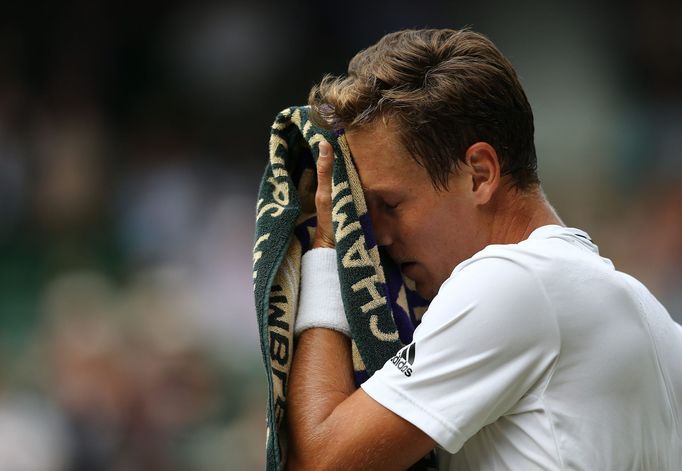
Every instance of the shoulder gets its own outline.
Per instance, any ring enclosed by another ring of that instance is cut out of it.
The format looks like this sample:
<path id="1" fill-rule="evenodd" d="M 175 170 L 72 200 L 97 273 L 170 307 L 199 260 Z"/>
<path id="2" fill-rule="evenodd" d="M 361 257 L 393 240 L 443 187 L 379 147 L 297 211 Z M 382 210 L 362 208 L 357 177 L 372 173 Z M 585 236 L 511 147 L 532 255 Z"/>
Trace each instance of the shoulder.
<path id="1" fill-rule="evenodd" d="M 537 271 L 554 262 L 556 256 L 564 246 L 557 247 L 557 243 L 562 244 L 557 240 L 541 239 L 527 240 L 514 244 L 495 244 L 489 245 L 455 267 L 451 275 L 455 275 L 473 266 L 478 268 L 477 272 L 481 275 L 486 275 L 482 271 L 483 266 L 491 268 L 490 275 L 494 275 L 498 268 L 502 270 L 498 275 L 503 276 L 509 271 L 504 268 L 514 266 L 524 269 L 529 274 Z"/>
<path id="2" fill-rule="evenodd" d="M 470 258 L 459 264 L 440 288 L 435 301 L 439 298 L 458 298 L 462 297 L 475 298 L 479 301 L 487 300 L 508 303 L 515 306 L 526 301 L 536 305 L 536 300 L 546 301 L 544 297 L 544 290 L 539 275 L 545 263 L 538 259 L 538 254 L 521 244 L 511 244 L 509 245 L 490 245 Z"/>
<path id="3" fill-rule="evenodd" d="M 441 286 L 438 294 L 446 297 L 477 294 L 484 297 L 494 295 L 491 300 L 507 306 L 507 310 L 513 307 L 523 308 L 525 302 L 533 306 L 544 303 L 546 308 L 549 301 L 545 288 L 548 283 L 553 285 L 555 280 L 562 277 L 562 273 L 571 257 L 575 258 L 579 253 L 571 255 L 563 241 L 544 240 L 525 240 L 517 244 L 498 244 L 490 245 L 456 266 L 450 276 Z"/>
<path id="4" fill-rule="evenodd" d="M 490 246 L 456 267 L 450 277 L 444 282 L 423 318 L 420 336 L 434 329 L 445 329 L 457 326 L 455 330 L 474 341 L 480 340 L 491 345 L 497 344 L 500 349 L 508 344 L 523 348 L 533 346 L 549 351 L 557 351 L 559 342 L 559 330 L 556 317 L 541 281 L 536 272 L 536 268 L 522 246 Z"/>

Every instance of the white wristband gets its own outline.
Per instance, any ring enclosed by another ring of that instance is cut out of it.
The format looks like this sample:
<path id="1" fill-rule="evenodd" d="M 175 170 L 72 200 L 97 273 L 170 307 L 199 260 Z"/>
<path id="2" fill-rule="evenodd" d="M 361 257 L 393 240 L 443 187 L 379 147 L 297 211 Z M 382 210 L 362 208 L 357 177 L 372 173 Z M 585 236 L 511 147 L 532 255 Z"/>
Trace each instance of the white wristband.
<path id="1" fill-rule="evenodd" d="M 326 328 L 338 331 L 350 337 L 350 328 L 346 318 L 341 297 L 340 284 L 337 268 L 336 250 L 331 248 L 317 248 L 308 251 L 302 258 L 301 267 L 301 284 L 298 311 L 296 317 L 294 329 L 295 337 L 306 329 L 318 327 Z"/>

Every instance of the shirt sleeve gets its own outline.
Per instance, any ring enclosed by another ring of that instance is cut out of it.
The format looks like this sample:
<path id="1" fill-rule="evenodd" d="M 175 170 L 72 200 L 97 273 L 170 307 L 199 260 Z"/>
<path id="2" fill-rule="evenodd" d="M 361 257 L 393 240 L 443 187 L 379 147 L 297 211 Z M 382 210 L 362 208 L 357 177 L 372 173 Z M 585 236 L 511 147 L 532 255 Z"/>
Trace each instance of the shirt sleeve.
<path id="1" fill-rule="evenodd" d="M 542 285 L 528 269 L 511 260 L 498 257 L 485 257 L 471 262 L 456 271 L 441 287 L 415 332 L 412 343 L 402 349 L 365 383 L 361 386 L 373 399 L 422 430 L 450 453 L 456 453 L 468 438 L 509 411 L 549 369 L 558 354 L 560 341 L 556 319 L 550 308 Z"/>

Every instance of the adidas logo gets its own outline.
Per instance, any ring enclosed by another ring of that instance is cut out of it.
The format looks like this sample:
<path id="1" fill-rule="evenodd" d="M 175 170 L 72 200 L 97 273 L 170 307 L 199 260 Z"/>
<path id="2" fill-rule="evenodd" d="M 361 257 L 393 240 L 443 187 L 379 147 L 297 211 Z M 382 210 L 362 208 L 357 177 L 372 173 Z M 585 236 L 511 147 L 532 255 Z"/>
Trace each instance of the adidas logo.
<path id="1" fill-rule="evenodd" d="M 405 376 L 410 377 L 412 373 L 412 366 L 414 362 L 416 354 L 416 347 L 414 343 L 411 344 L 400 349 L 390 360 L 399 370 L 405 374 Z"/>

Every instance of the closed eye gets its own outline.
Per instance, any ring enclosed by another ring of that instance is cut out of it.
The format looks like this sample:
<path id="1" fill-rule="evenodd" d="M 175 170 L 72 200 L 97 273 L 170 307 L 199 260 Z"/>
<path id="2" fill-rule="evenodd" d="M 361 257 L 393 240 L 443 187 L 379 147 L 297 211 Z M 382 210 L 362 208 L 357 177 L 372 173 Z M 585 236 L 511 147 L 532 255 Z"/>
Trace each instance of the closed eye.
<path id="1" fill-rule="evenodd" d="M 394 191 L 380 191 L 367 189 L 363 187 L 366 199 L 370 205 L 370 206 L 387 211 L 392 211 L 396 209 L 401 205 L 403 198 L 398 194 L 394 194 Z"/>
<path id="2" fill-rule="evenodd" d="M 381 198 L 379 199 L 381 207 L 386 211 L 389 212 L 395 211 L 402 203 L 402 199 L 396 198 L 384 199 L 386 198 Z"/>

